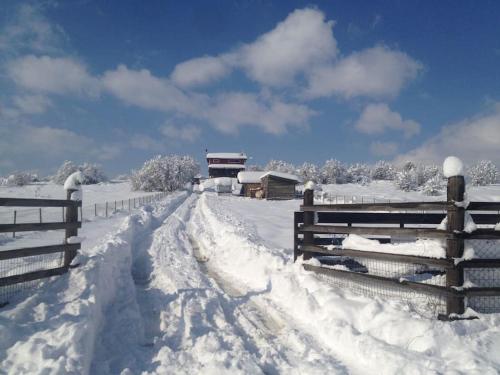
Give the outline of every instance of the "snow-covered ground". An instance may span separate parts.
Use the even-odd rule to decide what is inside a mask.
[[[86,239],[77,260],[81,265],[65,275],[44,281],[40,287],[26,295],[20,295],[0,311],[0,367],[4,373],[57,373],[138,374],[142,373],[267,374],[379,373],[384,374],[497,374],[500,370],[500,314],[480,315],[480,319],[471,321],[442,322],[422,316],[403,303],[363,297],[335,287],[292,262],[293,211],[299,208],[300,201],[267,202],[209,192],[198,194],[179,192],[168,196],[160,202],[145,206],[128,216],[124,213],[84,223],[82,234]],[[423,195],[390,190],[388,183],[368,187],[328,186],[342,195],[409,200],[422,200]],[[477,200],[500,200],[500,187],[472,189],[469,198]]]

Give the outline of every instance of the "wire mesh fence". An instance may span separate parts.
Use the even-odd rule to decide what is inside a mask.
[[[418,292],[407,288],[403,285],[399,285],[395,284],[390,286],[384,282],[372,279],[368,280],[355,280],[329,275],[318,274],[319,277],[334,287],[349,291],[355,294],[366,296],[372,298],[378,298],[397,301],[401,302],[407,305],[409,309],[423,316],[431,318],[441,314],[446,313],[446,296],[433,293]],[[330,266],[333,268],[339,269],[338,266]]]

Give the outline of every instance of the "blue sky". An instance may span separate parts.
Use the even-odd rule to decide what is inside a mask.
[[[158,153],[191,154],[203,164],[204,151],[247,151],[253,164],[265,164],[270,158],[320,163],[331,157],[347,162],[410,159],[440,163],[446,155],[455,154],[470,163],[480,159],[491,159],[500,165],[500,3],[493,1],[316,1],[200,1],[196,2],[154,1],[53,1],[35,2],[3,1],[0,14],[0,175],[15,170],[31,169],[50,174],[66,159],[101,163],[110,174],[126,172],[141,165],[144,160]]]

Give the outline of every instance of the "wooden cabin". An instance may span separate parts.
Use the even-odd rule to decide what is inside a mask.
[[[248,157],[243,153],[207,153],[206,157],[208,165],[208,170],[209,178],[226,177],[236,178],[238,173],[245,170],[245,164]]]
[[[265,172],[261,177],[261,185],[263,190],[264,196],[267,200],[278,200],[295,199],[295,187],[299,182],[299,178],[296,176],[291,174],[278,172]]]
[[[237,174],[238,183],[242,185],[241,191],[241,195],[248,197],[255,198],[256,192],[262,189],[261,178],[266,172],[260,171],[242,171]]]

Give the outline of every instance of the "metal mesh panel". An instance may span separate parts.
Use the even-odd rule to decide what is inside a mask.
[[[471,283],[477,287],[500,287],[500,268],[465,268],[464,271],[464,280]]]
[[[45,270],[61,267],[63,266],[64,258],[64,252],[59,252],[57,253],[47,254],[4,260],[0,261],[0,278],[18,275],[36,271]],[[31,281],[5,286],[0,286],[0,304],[6,302],[11,296],[20,291],[38,285],[39,281]]]
[[[483,313],[500,313],[500,296],[476,296],[472,297],[469,297],[466,302],[467,306],[478,312]]]
[[[500,258],[500,240],[465,240],[465,246],[467,247],[471,246],[474,250],[474,258],[491,259],[495,259]]]
[[[378,260],[361,257],[319,257],[318,259],[327,267],[358,273],[365,273],[390,279],[411,281],[442,286],[446,285],[444,269],[416,264]],[[355,293],[371,297],[387,298],[402,301],[407,304],[414,311],[427,316],[437,316],[437,314],[445,313],[446,307],[446,297],[429,293],[414,291],[404,286],[392,285],[373,279],[355,281],[347,280],[339,275],[339,277],[322,275],[324,279],[335,286],[351,290]]]
[[[374,298],[378,298],[394,300],[402,302],[411,310],[429,318],[434,318],[439,314],[446,314],[446,300],[445,296],[424,293],[411,290],[401,285],[388,286],[387,284],[376,280],[358,280],[354,281],[339,277],[318,274],[318,276],[333,286],[344,290],[348,290],[356,294]]]

